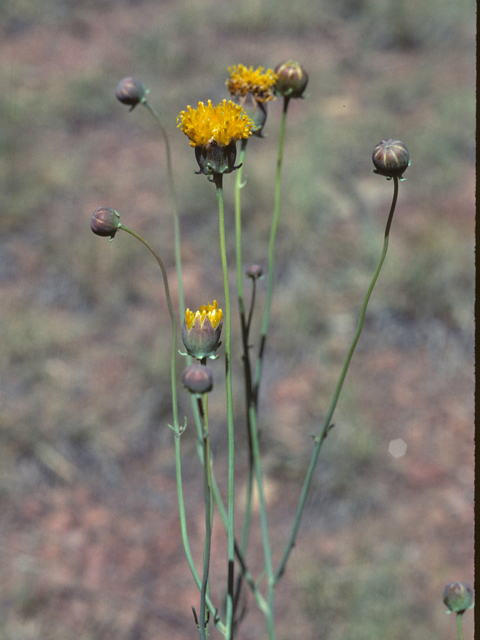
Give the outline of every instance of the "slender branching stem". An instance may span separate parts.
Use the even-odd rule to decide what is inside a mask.
[[[274,268],[274,253],[279,216],[280,205],[281,168],[282,166],[287,114],[290,97],[286,96],[284,98],[279,141],[279,147],[277,161],[275,188],[275,198],[273,219],[270,234],[268,260],[267,292],[265,308],[261,332],[259,349],[255,373],[253,390],[255,401],[258,405],[258,396],[264,358],[265,346],[270,316],[271,304],[273,292]]]
[[[209,576],[210,558],[213,514],[211,470],[210,453],[210,443],[208,419],[208,394],[204,393],[202,411],[204,423],[203,433],[204,485],[205,511],[205,533],[203,567],[203,573],[200,598],[199,636],[201,640],[206,640],[206,600]]]
[[[240,546],[242,554],[245,555],[247,550],[251,521],[253,488],[254,480],[250,421],[249,416],[249,399],[252,393],[251,369],[248,342],[248,332],[246,320],[243,287],[242,239],[241,203],[242,173],[248,139],[242,139],[239,157],[239,167],[236,172],[235,189],[235,226],[236,248],[236,271],[238,304],[243,352],[242,358],[243,362],[245,397],[246,425],[248,444],[248,463],[246,497],[241,536]],[[237,608],[244,575],[242,571],[238,575],[235,591],[234,607]]]
[[[240,568],[240,572],[251,590],[261,611],[266,612],[268,608],[267,602],[262,595],[247,566],[245,558],[240,546],[235,539],[234,550]],[[228,522],[227,513],[214,476],[212,468],[212,486],[213,496],[221,519],[226,531]]]
[[[252,291],[249,312],[248,317],[246,325],[246,331],[247,345],[248,343],[249,335],[253,313],[255,305],[256,293],[256,278],[252,278]]]
[[[120,228],[139,240],[152,254],[156,260],[160,268],[162,273],[168,309],[171,321],[172,329],[171,364],[172,403],[173,418],[175,432],[180,431],[178,419],[178,407],[176,377],[177,333],[177,323],[173,307],[166,269],[159,255],[144,238],[134,231],[122,224],[121,223]]]
[[[177,279],[178,297],[180,316],[181,321],[184,318],[186,305],[184,297],[181,252],[181,242],[180,221],[178,201],[175,187],[171,149],[167,133],[160,117],[156,109],[145,98],[142,103],[153,117],[161,132],[164,141],[166,154],[167,176],[168,183],[173,209],[174,231],[174,242],[175,260]],[[203,449],[202,440],[202,421],[198,411],[198,406],[194,397],[192,395],[192,408],[197,431],[198,441],[198,451],[200,459],[203,461],[202,453]],[[191,357],[187,355],[187,366],[192,362]]]
[[[170,145],[168,136],[158,113],[156,109],[145,99],[143,103],[156,122],[159,127],[164,140],[166,152],[167,173],[167,177],[173,208],[175,261],[176,267],[179,304],[180,318],[184,318],[186,309],[183,286],[182,266],[181,255],[181,241],[180,220],[178,203],[173,174],[173,168]],[[201,461],[204,465],[202,427],[202,417],[199,411],[199,406],[192,395],[192,406],[198,439],[198,454]],[[223,507],[220,494],[214,478],[212,478],[215,500],[219,508]],[[187,365],[191,363],[192,359],[187,354]]]
[[[242,253],[242,236],[241,213],[241,190],[243,186],[242,179],[242,172],[248,139],[242,139],[239,157],[239,167],[236,172],[235,189],[235,217],[236,239],[236,264],[237,286],[237,290],[239,310],[240,315],[244,323],[245,315],[245,311],[243,293]]]
[[[246,501],[241,540],[240,551],[243,559],[247,549],[251,519],[254,477],[256,477],[259,490],[263,545],[269,585],[273,584],[273,572],[266,514],[266,506],[261,471],[258,438],[256,431],[256,413],[253,392],[251,366],[249,354],[249,333],[255,298],[255,280],[253,280],[252,298],[247,321],[243,293],[242,240],[241,209],[242,168],[245,156],[247,140],[243,139],[239,159],[240,167],[237,171],[235,189],[236,264],[237,270],[237,291],[242,340],[245,389],[247,434],[249,447]],[[263,598],[255,584],[247,578],[248,574],[245,565],[240,562],[241,571],[237,582],[235,603],[239,602],[238,597],[241,587],[241,581],[244,577],[253,591],[259,607],[265,615],[270,640],[275,638],[273,615],[273,589],[267,586],[267,599]]]
[[[463,640],[462,622],[463,612],[461,613],[457,613],[457,628],[458,640]]]
[[[195,566],[192,555],[189,542],[186,522],[181,469],[180,441],[181,433],[175,435],[175,449],[176,477],[178,498],[180,510],[180,522],[182,539],[188,564],[197,587],[201,592],[202,586],[202,582]],[[208,592],[205,595],[205,601],[211,616],[220,632],[227,638],[227,631],[226,627],[217,617],[217,611],[210,599]]]
[[[267,607],[263,610],[266,621],[269,640],[275,640],[274,617],[274,598],[275,580],[272,561],[272,555],[269,537],[266,503],[262,473],[259,442],[257,424],[257,411],[253,398],[250,405],[250,419],[252,438],[252,448],[254,469],[258,492],[262,539],[264,552],[265,568],[267,580]]]
[[[241,202],[242,172],[248,139],[244,139],[241,143],[241,148],[239,158],[239,167],[236,173],[235,192],[235,220],[236,242],[236,260],[237,292],[243,352],[242,356],[245,382],[246,422],[249,450],[246,500],[241,539],[241,550],[244,555],[247,548],[250,529],[254,475],[249,406],[252,393],[252,382],[248,340],[248,323],[246,317],[243,290],[242,240]]]
[[[172,401],[173,424],[176,468],[176,478],[182,540],[188,564],[197,587],[201,589],[201,581],[192,556],[188,537],[182,479],[180,441],[184,428],[180,426],[178,418],[178,407],[176,377],[177,333],[177,324],[172,303],[166,270],[159,255],[143,237],[131,229],[122,224],[118,228],[125,231],[140,241],[152,254],[156,260],[161,270],[163,278],[167,303],[172,325],[171,371]],[[226,637],[226,627],[220,620],[216,619],[216,610],[207,594],[205,600],[208,608],[220,632]]]
[[[250,457],[249,462],[249,476],[246,517],[242,534],[242,543],[246,545],[248,538],[248,528],[250,524],[250,515],[253,484],[251,476],[255,475],[258,490],[261,525],[267,581],[267,597],[266,606],[263,610],[266,619],[267,629],[269,640],[274,640],[275,636],[274,623],[274,593],[275,583],[273,571],[271,550],[269,538],[265,496],[261,466],[257,424],[258,395],[261,376],[266,338],[268,329],[273,289],[274,267],[274,253],[280,208],[280,195],[281,173],[287,114],[289,98],[284,98],[280,134],[279,149],[277,163],[274,211],[269,243],[268,266],[267,295],[264,316],[261,331],[259,352],[256,364],[255,377],[253,384],[251,373],[249,353],[249,333],[255,297],[255,287],[252,293],[252,300],[248,320],[245,322],[245,312],[243,300],[243,291],[239,288],[239,304],[241,319],[244,367],[246,386],[246,399],[248,408],[247,419]],[[240,184],[240,179],[238,179],[236,194],[237,281],[242,270],[238,265],[241,253],[241,234],[239,194]]]
[[[234,551],[238,561],[241,575],[245,580],[255,597],[261,611],[265,612],[267,608],[267,604],[259,590],[247,566],[244,555],[237,541],[235,539]],[[228,519],[226,510],[214,475],[213,468],[211,468],[211,477],[213,497],[219,513],[220,518],[227,532],[228,526]],[[203,465],[203,448],[202,446],[201,460]]]
[[[175,262],[176,268],[180,317],[181,321],[185,315],[185,302],[183,286],[182,266],[181,255],[181,243],[180,220],[178,202],[173,173],[173,168],[170,144],[167,134],[157,110],[145,98],[142,103],[153,117],[156,123],[159,127],[164,141],[166,153],[167,177],[173,209]],[[198,447],[198,455],[203,465],[202,421],[199,411],[199,407],[193,395],[191,399],[194,418],[197,431]],[[187,366],[191,364],[192,358],[187,355]]]
[[[337,404],[352,357],[363,327],[367,306],[372,292],[384,262],[388,248],[390,228],[398,197],[398,178],[394,176],[394,193],[385,231],[383,248],[379,262],[366,294],[361,310],[358,326],[340,375],[330,407],[319,435],[317,436],[315,445],[302,490],[291,533],[283,555],[275,575],[275,584],[279,581],[283,574],[289,557],[294,545],[313,475],[318,456],[324,440],[331,425],[331,421]]]
[[[224,288],[225,324],[225,365],[226,387],[227,419],[228,445],[228,490],[227,513],[227,555],[228,559],[227,580],[227,600],[226,623],[227,633],[226,640],[233,640],[234,568],[235,543],[234,528],[234,440],[233,403],[231,361],[231,311],[227,261],[226,252],[225,227],[223,192],[223,175],[216,173],[213,177],[213,182],[215,183],[218,201],[219,217],[220,247]]]
[[[179,300],[180,318],[183,318],[185,313],[185,306],[183,284],[181,254],[180,223],[178,202],[173,175],[173,169],[170,146],[168,136],[158,113],[156,109],[144,98],[143,104],[155,120],[159,127],[165,144],[167,169],[167,178],[173,207],[175,260],[177,276],[177,283]]]
[[[463,640],[462,623],[462,615],[461,613],[457,613],[457,626],[458,640]]]
[[[182,266],[181,255],[181,243],[180,220],[178,202],[173,173],[173,168],[170,144],[166,130],[156,109],[149,103],[146,98],[142,103],[153,117],[161,132],[164,141],[166,153],[167,177],[173,209],[174,231],[174,245],[178,292],[180,317],[181,321],[185,316],[185,302],[183,286]],[[202,421],[195,398],[192,395],[192,408],[197,431],[198,441],[198,452],[203,463],[202,427]],[[192,358],[187,355],[187,366],[191,364]]]

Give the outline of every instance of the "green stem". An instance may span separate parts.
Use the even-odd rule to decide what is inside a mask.
[[[239,167],[236,172],[235,189],[235,226],[236,248],[236,271],[238,304],[243,350],[243,367],[244,373],[245,395],[246,426],[249,452],[248,457],[248,463],[246,497],[240,544],[241,552],[245,557],[247,548],[251,522],[253,487],[254,482],[252,449],[251,440],[251,431],[249,419],[249,398],[251,394],[251,369],[248,348],[248,332],[245,317],[245,308],[243,290],[242,243],[241,205],[242,173],[248,139],[242,139],[239,157]],[[245,573],[240,571],[237,578],[234,600],[234,617],[236,612],[240,599],[239,598]]]
[[[204,465],[204,486],[205,508],[205,528],[204,557],[203,574],[200,597],[199,635],[201,640],[206,640],[206,600],[208,585],[210,560],[211,542],[213,515],[212,492],[209,430],[208,419],[208,394],[204,394],[203,401],[204,430],[203,437]]]
[[[242,244],[241,205],[242,172],[248,139],[241,141],[241,148],[239,158],[239,168],[236,173],[235,192],[235,219],[236,241],[236,266],[238,302],[243,350],[243,361],[245,384],[246,416],[248,442],[249,448],[246,502],[241,539],[241,550],[244,555],[247,548],[250,529],[252,505],[253,483],[254,474],[251,431],[249,407],[252,390],[251,370],[248,341],[248,323],[246,319],[243,289]]]
[[[262,536],[267,577],[267,606],[262,609],[265,615],[269,640],[274,640],[275,636],[274,623],[274,593],[275,581],[273,571],[271,551],[269,539],[265,497],[261,467],[257,423],[258,396],[263,364],[263,359],[268,328],[273,291],[274,269],[274,253],[280,208],[280,198],[281,172],[289,97],[284,97],[276,175],[274,211],[269,243],[267,293],[265,311],[261,331],[259,352],[257,360],[254,381],[252,386],[248,345],[248,341],[253,301],[249,316],[248,322],[245,322],[245,312],[243,302],[243,292],[240,305],[241,290],[239,287],[239,303],[242,327],[246,388],[246,395],[248,407],[247,421],[248,427],[250,451],[249,471],[250,477],[249,490],[252,491],[251,475],[255,475],[258,489]],[[236,209],[237,231],[237,282],[241,271],[239,265],[241,245],[240,211],[239,202],[239,188],[237,188],[237,205]],[[249,526],[250,514],[247,510],[246,517],[244,527]],[[247,531],[245,527],[242,536],[242,542],[247,540]],[[247,499],[247,508],[251,510],[251,492],[250,494],[250,504]]]
[[[259,606],[262,611],[266,611],[266,603],[258,589],[256,584],[247,567],[243,552],[237,542],[235,540],[234,550],[240,567],[241,573],[255,597]],[[219,513],[220,518],[226,531],[228,530],[228,519],[227,514],[214,474],[213,469],[211,469],[211,477],[213,497]],[[200,458],[203,465],[204,456],[203,447],[202,447]]]
[[[137,239],[152,253],[160,267],[163,278],[167,303],[172,325],[171,371],[172,404],[174,440],[175,450],[176,478],[180,520],[182,540],[188,564],[197,587],[201,590],[201,581],[193,560],[187,533],[185,505],[184,501],[181,465],[180,438],[185,428],[179,426],[176,375],[176,356],[177,324],[173,308],[168,282],[167,273],[162,261],[157,253],[146,240],[137,233],[129,228],[121,224],[119,228],[125,231]],[[208,596],[206,596],[206,604],[217,627],[226,638],[226,628],[220,620],[215,620],[216,613],[216,609]]]
[[[384,262],[388,247],[390,228],[398,197],[398,178],[394,176],[394,193],[385,231],[383,249],[379,262],[369,287],[362,306],[358,326],[354,338],[349,350],[338,381],[330,407],[319,435],[317,439],[302,490],[291,534],[275,576],[275,585],[283,575],[290,554],[293,548],[308,494],[318,456],[324,440],[331,425],[331,421],[354,351],[363,327],[367,306],[372,292]]]
[[[223,191],[223,175],[216,173],[213,178],[218,198],[220,247],[224,288],[225,320],[225,364],[226,386],[227,418],[228,444],[228,491],[227,514],[227,555],[228,559],[227,582],[226,640],[233,640],[233,612],[234,590],[234,562],[235,548],[234,525],[234,435],[233,412],[232,377],[231,368],[231,311],[227,260],[226,251]]]
[[[275,640],[274,617],[274,599],[275,579],[272,562],[272,555],[269,537],[267,514],[265,495],[263,481],[257,424],[257,412],[255,403],[252,397],[249,410],[251,428],[253,463],[258,491],[262,538],[267,579],[267,606],[263,610],[266,621],[269,640]]]
[[[274,268],[274,251],[279,217],[280,203],[281,169],[282,165],[287,113],[290,98],[286,95],[284,99],[279,142],[279,148],[277,160],[274,212],[270,235],[268,261],[267,292],[263,322],[261,330],[261,334],[259,351],[256,366],[253,390],[256,404],[258,404],[258,396],[263,364],[263,359],[270,315],[271,304],[273,292]]]
[[[252,278],[252,292],[249,312],[247,321],[246,326],[246,333],[247,343],[248,345],[249,331],[250,333],[251,322],[255,305],[256,291],[256,278]]]
[[[159,127],[164,141],[166,153],[167,177],[173,208],[174,230],[174,239],[175,261],[177,277],[180,316],[181,322],[185,316],[185,304],[183,284],[181,253],[181,244],[180,221],[179,210],[173,174],[173,169],[169,139],[159,115],[156,109],[145,98],[142,103],[152,116]],[[191,399],[193,413],[197,431],[199,452],[202,452],[202,429],[201,418],[198,412],[198,408],[193,395]],[[191,364],[192,360],[190,356],[187,356],[187,366]]]
[[[179,211],[178,202],[173,175],[172,163],[170,146],[167,134],[159,115],[155,108],[145,99],[143,104],[154,118],[160,129],[165,143],[167,168],[167,178],[173,206],[175,259],[179,300],[180,318],[183,318],[185,314],[185,306],[183,284],[181,254],[180,225]]]
[[[180,521],[182,540],[184,547],[186,558],[197,588],[201,591],[202,586],[202,582],[195,566],[189,543],[186,523],[185,506],[183,494],[183,487],[181,469],[181,460],[180,441],[181,433],[175,433],[174,443],[175,441],[176,481],[180,515]],[[217,608],[215,608],[207,593],[205,599],[211,617],[214,621],[216,626],[226,639],[227,633],[225,625],[219,620],[216,619]]]
[[[247,406],[247,429],[249,445],[249,461],[246,508],[242,532],[242,554],[246,553],[251,517],[253,480],[255,476],[258,490],[262,537],[267,578],[267,600],[263,604],[262,610],[265,616],[269,640],[275,640],[274,619],[274,580],[271,549],[269,538],[266,505],[261,463],[257,424],[257,405],[256,401],[261,373],[261,355],[257,364],[256,386],[253,388],[249,350],[249,332],[255,296],[255,280],[253,284],[252,303],[247,321],[245,314],[242,280],[241,241],[241,209],[240,205],[241,167],[237,173],[235,194],[237,278],[238,297],[242,336],[246,402]],[[271,232],[269,251],[269,273],[266,310],[261,338],[261,351],[262,355],[268,326],[273,287],[273,274],[274,250],[279,214],[280,190],[280,180],[288,99],[284,103],[277,168],[274,216]],[[243,163],[246,144],[242,146],[240,161]],[[260,360],[260,369],[257,368]]]
[[[167,178],[173,207],[175,260],[177,277],[180,316],[181,322],[185,316],[185,303],[183,285],[181,253],[181,244],[180,221],[178,202],[174,181],[170,145],[168,136],[158,113],[154,107],[145,99],[142,103],[153,117],[159,127],[164,140],[166,152],[167,174]],[[192,395],[191,400],[195,423],[197,431],[197,442],[199,456],[203,464],[202,425],[201,417],[194,397]],[[191,364],[192,358],[187,355],[187,366]]]
[[[241,317],[245,318],[245,312],[243,294],[242,252],[242,238],[241,215],[241,190],[243,186],[242,181],[242,172],[248,139],[241,140],[241,147],[239,157],[239,167],[236,172],[235,191],[235,214],[236,236],[236,254],[237,284],[239,311]]]
[[[145,99],[143,104],[152,116],[158,125],[164,140],[166,152],[167,173],[167,177],[173,208],[175,260],[177,277],[180,315],[181,321],[185,316],[185,303],[183,285],[181,254],[181,244],[180,221],[178,202],[174,181],[170,145],[168,136],[158,113],[154,107]],[[197,431],[199,456],[203,464],[202,428],[201,419],[195,398],[192,396],[191,400],[193,413]],[[187,355],[187,365],[191,364],[192,358]],[[217,490],[218,497],[220,495]]]
[[[268,608],[267,603],[258,588],[246,564],[244,555],[236,540],[235,542],[234,549],[239,565],[242,577],[244,578],[256,599],[259,608],[262,612],[266,612]],[[221,518],[226,531],[228,527],[228,520],[227,515],[219,489],[214,476],[213,469],[211,470],[213,496]]]
[[[462,625],[462,614],[458,613],[457,614],[457,626],[458,640],[463,640]]]
[[[153,255],[160,267],[162,273],[168,309],[171,321],[172,329],[171,364],[172,404],[174,427],[176,433],[180,430],[178,419],[178,408],[176,378],[177,325],[170,292],[166,270],[162,261],[157,253],[145,239],[137,233],[129,228],[121,224],[119,228],[127,232],[141,242]]]

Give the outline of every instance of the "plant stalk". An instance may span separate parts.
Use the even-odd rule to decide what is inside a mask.
[[[273,291],[274,269],[274,253],[280,208],[281,167],[282,166],[287,114],[290,98],[286,95],[284,99],[280,131],[279,146],[277,161],[275,189],[275,194],[274,211],[269,243],[267,286],[267,294],[263,321],[261,331],[260,343],[256,366],[253,388],[253,392],[256,405],[258,404],[258,398],[267,333],[268,329]]]
[[[175,262],[176,266],[179,302],[180,318],[183,318],[185,314],[185,306],[183,284],[181,254],[180,223],[178,202],[173,175],[173,168],[171,156],[171,151],[168,136],[158,113],[154,107],[145,99],[143,104],[154,118],[160,129],[165,145],[167,169],[167,178],[173,207],[174,229]]]
[[[383,248],[379,262],[366,294],[361,310],[358,326],[340,375],[329,410],[317,439],[302,490],[295,518],[290,536],[275,576],[275,585],[281,579],[291,552],[294,546],[309,489],[311,484],[315,467],[321,447],[331,425],[331,422],[355,348],[359,339],[363,327],[367,306],[372,292],[384,262],[388,247],[390,229],[398,197],[398,178],[394,176],[394,190],[393,197],[385,231]]]
[[[160,267],[163,278],[167,303],[172,325],[171,371],[173,427],[174,436],[177,490],[182,540],[187,561],[196,585],[200,590],[202,584],[192,556],[187,531],[185,506],[183,494],[183,488],[181,466],[180,439],[185,427],[180,427],[178,419],[178,409],[176,375],[176,357],[177,325],[170,293],[166,270],[159,255],[143,237],[131,229],[122,224],[118,228],[125,231],[140,241],[153,255]],[[216,610],[207,594],[205,600],[211,616],[212,616],[219,631],[226,637],[226,627],[221,621],[215,619]]]
[[[233,412],[232,376],[231,367],[231,310],[226,250],[223,187],[223,175],[216,173],[213,177],[218,199],[220,247],[224,287],[225,323],[225,365],[226,387],[227,417],[228,445],[228,491],[227,514],[227,601],[226,624],[227,631],[226,640],[233,640],[234,566],[235,545],[234,522],[234,435]]]
[[[206,392],[203,397],[203,409],[204,429],[203,433],[204,469],[204,488],[205,510],[205,530],[203,575],[201,588],[200,599],[199,634],[200,640],[206,640],[207,635],[206,622],[206,597],[208,593],[208,587],[210,560],[212,527],[213,519],[212,487],[210,453],[210,445],[208,415],[208,395]]]

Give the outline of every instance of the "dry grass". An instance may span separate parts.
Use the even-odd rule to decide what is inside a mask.
[[[100,205],[116,207],[125,223],[149,237],[165,258],[175,294],[171,209],[161,139],[145,109],[130,113],[113,99],[118,79],[133,73],[151,87],[151,101],[161,113],[172,143],[181,211],[185,288],[190,308],[222,295],[215,193],[205,178],[194,175],[194,154],[175,124],[176,114],[188,104],[225,98],[226,67],[233,64],[272,66],[286,58],[296,58],[310,71],[309,99],[291,104],[287,134],[274,301],[261,403],[262,435],[274,546],[279,555],[290,524],[314,433],[328,406],[379,251],[392,185],[371,173],[370,151],[382,137],[404,139],[414,160],[401,191],[387,262],[370,305],[367,323],[319,467],[290,568],[278,594],[279,639],[451,638],[455,621],[443,615],[442,587],[451,580],[473,581],[473,401],[474,53],[473,2],[404,1],[399,12],[382,0],[273,2],[169,1],[159,3],[70,3],[52,1],[41,6],[28,2],[5,3],[0,62],[2,132],[0,136],[0,277],[2,342],[0,348],[0,446],[3,552],[0,639],[142,640],[192,637],[191,605],[198,602],[180,545],[172,459],[169,386],[169,325],[157,267],[131,237],[119,235],[112,244],[93,236],[88,228],[91,212]],[[280,109],[279,101],[271,106],[265,141],[251,140],[244,170],[244,262],[266,262]],[[184,435],[185,476],[194,550],[200,559],[202,522],[194,433]],[[223,393],[220,380],[212,399],[213,444],[219,479],[224,475]],[[236,384],[239,496],[242,492],[244,439],[240,379]],[[251,602],[240,638],[258,638],[262,623]],[[214,567],[213,594],[220,601],[224,558],[220,553]],[[387,453],[390,440],[404,438],[408,455],[396,460]],[[226,179],[227,224],[233,226],[232,179]],[[255,538],[250,563],[260,568],[260,546]],[[189,401],[182,395],[181,413],[190,416]],[[466,613],[465,638],[471,637],[471,614]],[[228,250],[233,267],[233,232]],[[225,544],[218,530],[215,544]]]

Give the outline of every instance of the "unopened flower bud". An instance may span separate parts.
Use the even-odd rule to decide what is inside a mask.
[[[192,364],[183,371],[182,378],[182,382],[188,391],[193,394],[203,394],[211,391],[213,387],[213,372],[207,367],[200,364]]]
[[[126,77],[119,82],[116,89],[116,96],[118,100],[124,104],[131,106],[131,111],[138,104],[144,101],[147,91],[141,81],[133,77]]]
[[[401,178],[406,169],[410,166],[410,161],[409,152],[404,143],[398,140],[390,139],[382,141],[375,146],[372,156],[372,160],[375,167],[374,173],[390,178],[394,177]]]
[[[245,272],[247,276],[253,280],[255,280],[263,276],[263,267],[259,265],[255,264],[253,264],[247,267]]]
[[[208,357],[215,358],[215,352],[220,344],[220,338],[222,326],[223,312],[218,307],[217,301],[215,299],[213,304],[203,305],[194,313],[187,308],[185,318],[182,328],[182,339],[189,355],[200,360]]]
[[[105,207],[101,207],[96,209],[91,219],[90,228],[97,235],[105,237],[110,236],[112,240],[121,225],[119,221],[120,216],[115,210]]]
[[[301,98],[308,82],[308,75],[304,68],[296,62],[288,61],[278,65],[275,69],[278,79],[275,86],[275,94],[281,96],[295,98]]]
[[[466,609],[470,608],[473,600],[473,590],[471,586],[462,582],[452,582],[445,587],[444,594],[444,603],[450,610],[459,614],[463,614]]]

